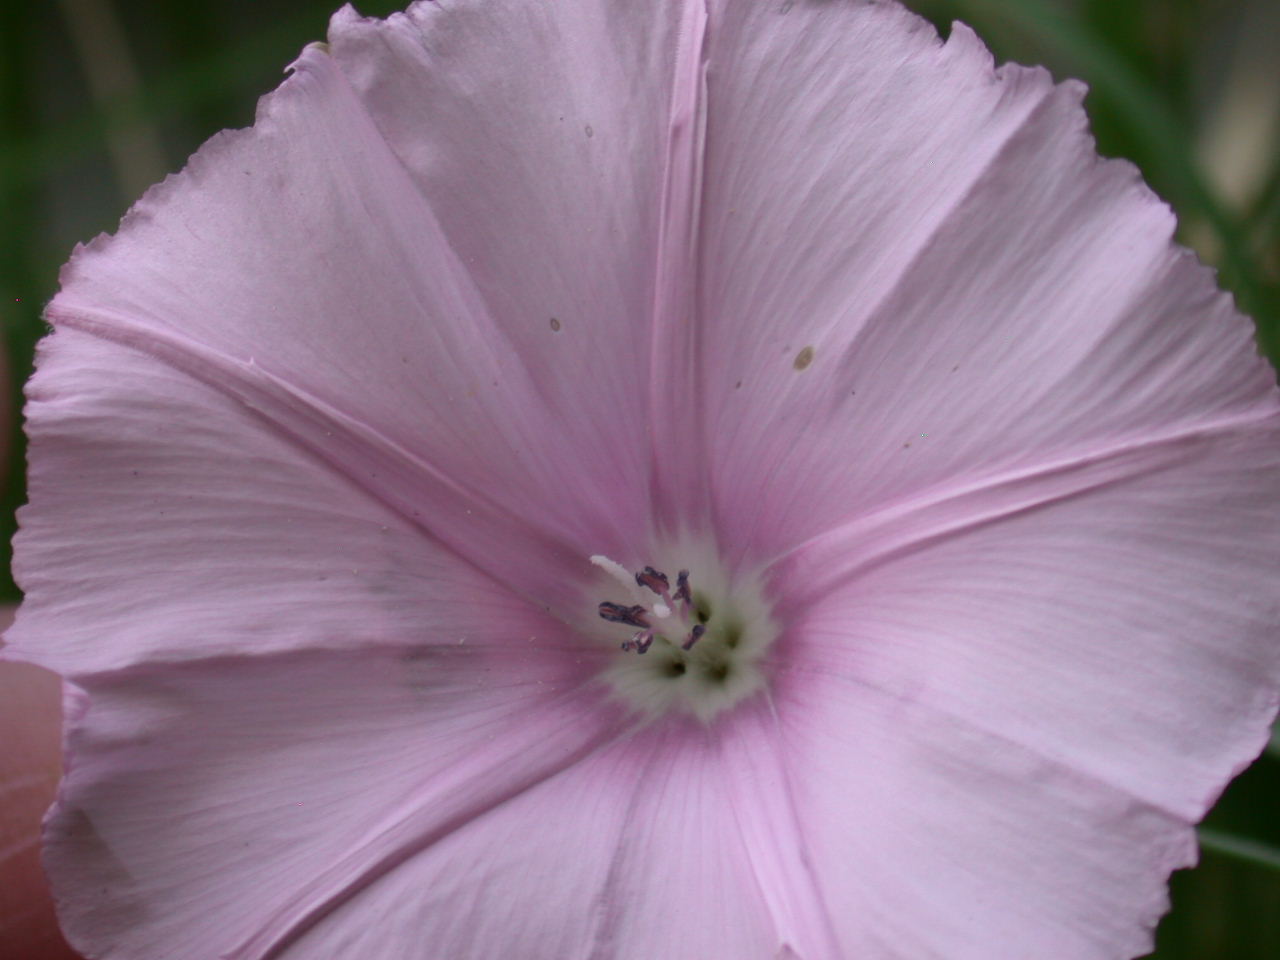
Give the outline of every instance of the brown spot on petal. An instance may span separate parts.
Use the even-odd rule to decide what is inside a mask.
[[[813,361],[815,354],[814,347],[810,345],[805,347],[799,351],[793,362],[794,369],[798,371],[803,371],[809,367]]]
[[[550,327],[553,332],[559,332],[561,329],[561,322],[555,317],[550,317]]]

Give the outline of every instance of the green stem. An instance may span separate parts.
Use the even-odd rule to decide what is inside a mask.
[[[1280,871],[1280,850],[1266,843],[1252,839],[1239,837],[1210,828],[1201,827],[1198,831],[1200,846],[1204,850],[1223,855],[1274,871]]]

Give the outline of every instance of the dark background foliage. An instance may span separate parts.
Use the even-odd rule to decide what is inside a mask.
[[[251,123],[255,98],[278,84],[282,69],[308,41],[323,37],[332,0],[225,0],[209,4],[154,0],[0,0],[0,318],[7,354],[9,408],[0,424],[9,452],[0,495],[0,543],[13,531],[13,509],[24,500],[20,386],[30,369],[33,346],[44,329],[39,313],[56,288],[56,271],[76,242],[113,228],[128,204],[220,128]],[[1280,2],[1263,0],[908,0],[945,33],[955,18],[972,24],[1001,58],[1048,65],[1058,77],[1081,76],[1092,88],[1088,104],[1102,154],[1131,158],[1180,215],[1183,241],[1220,270],[1220,281],[1258,322],[1259,344],[1274,363],[1280,349]],[[1274,747],[1237,781],[1205,823],[1203,865],[1173,879],[1174,909],[1161,926],[1157,957],[1166,960],[1247,960],[1280,956],[1280,755]],[[0,556],[0,602],[19,599],[4,556]],[[360,12],[382,16],[401,5],[387,0],[365,0]]]

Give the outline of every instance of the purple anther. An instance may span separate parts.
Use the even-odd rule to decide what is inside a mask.
[[[689,635],[682,644],[682,649],[687,651],[691,649],[704,634],[706,629],[704,625],[700,624],[696,624],[691,630]]]
[[[665,597],[669,588],[669,581],[666,575],[650,566],[646,566],[641,572],[635,574],[635,579],[638,585],[645,587],[655,593]]]
[[[621,648],[625,653],[634,650],[641,654],[645,653],[652,643],[654,638],[653,630],[643,630],[633,635],[630,640],[625,641],[621,643]]]
[[[606,621],[644,628],[648,629],[649,625],[644,615],[646,611],[644,607],[638,605],[626,606],[609,602],[601,602],[598,607],[599,616]]]
[[[673,598],[688,603],[692,601],[691,592],[689,586],[689,570],[682,570],[678,572],[676,589]]]

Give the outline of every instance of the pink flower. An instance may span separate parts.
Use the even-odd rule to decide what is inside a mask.
[[[1127,164],[1097,161],[1074,83],[1056,87],[1042,70],[1000,67],[963,26],[943,45],[923,22],[890,3],[453,0],[377,23],[340,10],[327,47],[309,47],[249,131],[219,135],[67,268],[30,392],[31,494],[17,548],[26,597],[10,653],[57,669],[72,682],[67,776],[47,829],[47,860],[68,936],[87,956],[117,959],[707,960],[1129,957],[1148,949],[1170,870],[1195,862],[1194,822],[1263,743],[1277,704],[1278,397],[1246,323],[1192,257],[1171,245],[1173,218]]]

